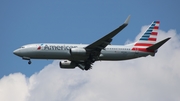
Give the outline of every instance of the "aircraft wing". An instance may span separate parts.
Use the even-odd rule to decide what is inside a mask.
[[[113,37],[116,35],[123,29],[127,26],[130,19],[130,16],[128,16],[124,23],[116,29],[111,32],[98,40],[91,44],[86,47],[85,48],[85,49],[90,50],[99,50],[104,49],[109,43],[110,45],[110,41],[111,42]]]
[[[89,58],[82,63],[78,62],[80,63],[77,63],[79,68],[84,69],[85,67],[85,70],[89,70],[87,69],[91,68],[91,64],[95,62],[98,58],[102,49],[104,49],[107,45],[111,43],[113,37],[116,35],[123,29],[127,26],[130,19],[130,16],[128,16],[124,23],[116,29],[111,32],[98,40],[91,44],[85,47],[86,51],[87,49],[87,53],[89,56]]]
[[[100,54],[102,49],[103,49],[108,45],[111,43],[113,37],[116,35],[123,29],[127,26],[130,19],[130,16],[128,16],[124,23],[120,26],[114,30],[98,40],[91,44],[85,47],[87,54],[85,54],[89,57],[87,59],[79,61],[69,60],[75,62],[80,69],[84,70],[88,70],[92,67],[91,65],[97,60],[98,60]]]

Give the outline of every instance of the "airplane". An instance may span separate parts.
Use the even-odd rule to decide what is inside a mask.
[[[127,26],[130,19],[130,16],[128,16],[124,23],[114,30],[98,40],[90,44],[63,44],[47,43],[43,43],[31,44],[25,45],[20,48],[13,51],[14,54],[20,57],[25,60],[28,60],[28,64],[31,64],[31,59],[63,59],[63,61],[60,61],[59,64],[60,68],[69,69],[73,69],[76,67],[78,67],[83,70],[87,70],[91,69],[94,62],[97,61],[113,61],[133,59],[141,57],[145,57],[149,55],[154,57],[160,47],[172,37],[169,37],[161,41],[156,43],[158,32],[160,21],[153,21],[151,24],[144,33],[139,40],[133,43],[125,45],[113,45],[109,44],[112,42],[114,36],[116,35],[123,29]]]

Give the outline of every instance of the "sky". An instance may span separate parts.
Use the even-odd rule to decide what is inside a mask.
[[[178,0],[171,1],[169,0],[159,1],[155,0],[147,1],[142,0],[136,1],[123,0],[103,1],[94,1],[96,0],[74,2],[57,0],[51,1],[45,0],[41,1],[5,0],[0,0],[0,38],[1,46],[0,51],[1,55],[0,70],[0,101],[37,101],[42,100],[47,101],[51,100],[58,101],[56,100],[68,101],[72,100],[77,101],[82,100],[87,101],[94,100],[107,101],[112,100],[137,101],[141,100],[146,101],[157,101],[161,100],[168,101],[180,101],[180,88],[179,90],[180,80],[180,64],[178,60],[180,60],[180,28],[179,23],[180,14],[178,10],[180,9]],[[127,61],[109,62],[96,62],[91,70],[87,71],[83,71],[78,68],[71,70],[59,69],[59,60],[32,60],[32,64],[28,65],[27,61],[23,60],[19,57],[15,56],[12,52],[23,45],[33,43],[81,43],[90,44],[113,30],[123,23],[128,15],[131,15],[129,25],[113,38],[112,44],[122,45],[130,41],[132,42],[138,39],[138,38],[152,21],[156,20],[160,20],[160,27],[158,40],[161,40],[167,37],[172,37],[171,40],[161,47],[155,57],[146,57]]]

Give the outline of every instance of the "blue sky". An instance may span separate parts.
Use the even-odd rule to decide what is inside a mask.
[[[0,38],[1,46],[0,51],[1,55],[0,70],[0,78],[11,73],[20,72],[28,76],[32,75],[33,73],[38,72],[45,66],[50,63],[52,63],[52,60],[32,60],[32,65],[28,65],[27,62],[16,56],[12,52],[16,49],[23,45],[31,43],[41,43],[45,42],[58,43],[91,43],[113,30],[123,23],[127,16],[131,14],[131,19],[129,25],[119,34],[113,40],[112,44],[124,44],[128,40],[134,40],[134,39],[140,31],[142,26],[150,24],[153,20],[161,20],[160,29],[167,31],[170,29],[175,29],[179,33],[180,28],[179,24],[180,22],[179,1],[177,0],[172,1],[168,0],[161,1],[155,0],[146,1],[142,0],[137,1],[121,0],[115,0],[111,1],[109,0],[99,1],[95,0],[87,1],[82,0],[77,2],[56,0],[52,1],[48,0],[39,1],[35,0],[34,1],[14,0],[0,0]]]

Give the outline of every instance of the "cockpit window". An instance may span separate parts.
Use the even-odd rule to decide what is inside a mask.
[[[23,45],[21,48],[25,48]]]

